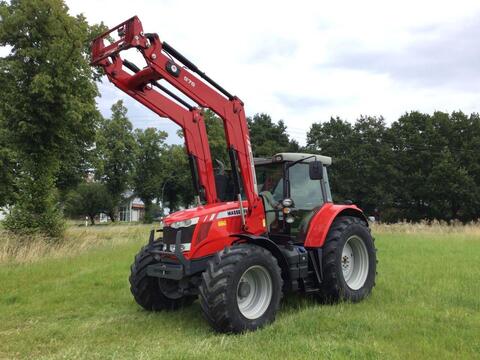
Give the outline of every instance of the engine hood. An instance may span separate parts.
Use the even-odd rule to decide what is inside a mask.
[[[202,218],[203,217],[209,216],[230,210],[239,209],[239,201],[231,201],[229,202],[224,202],[204,205],[196,207],[178,211],[167,216],[163,220],[164,225],[167,226],[175,222],[182,221],[193,218],[198,217]],[[244,209],[248,206],[248,201],[243,201]]]

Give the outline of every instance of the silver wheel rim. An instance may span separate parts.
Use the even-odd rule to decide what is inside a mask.
[[[237,302],[239,310],[243,316],[250,320],[257,319],[265,313],[270,304],[273,292],[273,287],[271,277],[265,266],[256,265],[249,268],[243,273],[237,286]]]
[[[369,258],[366,246],[363,240],[358,235],[353,235],[345,242],[342,253],[341,265],[344,279],[348,286],[353,290],[359,290],[365,283],[368,275],[369,265]]]

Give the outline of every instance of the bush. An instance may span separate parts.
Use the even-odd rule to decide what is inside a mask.
[[[61,211],[58,206],[50,207],[44,212],[40,214],[34,214],[26,203],[18,203],[10,212],[5,219],[2,226],[7,230],[20,235],[40,234],[53,239],[58,239],[63,236],[65,228],[65,223]]]
[[[95,223],[95,216],[101,213],[108,213],[112,207],[112,200],[105,185],[101,183],[81,183],[77,189],[69,194],[66,203],[66,213],[71,216],[88,216],[92,225]]]

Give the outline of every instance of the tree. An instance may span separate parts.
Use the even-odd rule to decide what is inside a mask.
[[[97,165],[97,177],[104,182],[112,200],[113,207],[107,212],[112,221],[115,221],[117,214],[119,205],[122,199],[122,194],[130,188],[134,167],[134,160],[136,145],[135,139],[132,130],[132,125],[127,116],[127,110],[124,106],[121,100],[113,104],[111,119],[104,119],[97,133],[97,152],[98,156]]]
[[[391,207],[393,201],[391,180],[398,177],[398,175],[393,166],[393,156],[388,130],[383,117],[361,116],[355,123],[353,129],[353,145],[352,149],[353,163],[353,167],[350,172],[354,180],[352,195],[352,199],[368,214],[381,213],[386,209]]]
[[[269,157],[280,152],[299,151],[299,146],[297,142],[289,137],[287,133],[287,128],[281,119],[278,123],[274,123],[269,115],[264,113],[259,113],[247,118],[250,135],[250,139],[254,156],[263,157],[261,156]],[[217,159],[226,164],[229,163],[226,141],[226,137],[222,120],[210,110],[206,110],[204,115],[212,158]]]
[[[388,128],[381,117],[361,116],[353,125],[340,119],[332,119],[328,122],[313,124],[307,135],[307,151],[320,153],[334,157],[329,174],[335,200],[340,202],[350,198],[368,214],[379,212],[382,220],[390,222],[406,219],[412,221],[439,219],[469,221],[479,218],[480,198],[478,154],[480,150],[480,123],[478,115],[474,114],[469,117],[460,112],[450,114],[435,111],[433,115],[411,112],[402,116]]]
[[[13,204],[16,193],[15,179],[16,173],[16,165],[14,152],[9,146],[5,128],[2,120],[0,117],[0,188],[0,207]]]
[[[386,125],[382,117],[361,116],[353,125],[338,118],[331,118],[329,122],[313,124],[307,135],[307,150],[333,157],[333,163],[329,172],[330,181],[335,201],[340,202],[351,200],[362,208],[368,214],[375,214],[391,207],[393,200],[391,193],[391,180],[394,176],[394,170],[392,166],[392,152]]]
[[[450,151],[446,148],[441,154],[440,159],[433,164],[431,172],[426,180],[430,187],[429,198],[425,199],[429,207],[431,218],[450,220],[460,219],[463,220],[471,220],[475,213],[475,206],[478,202],[475,182],[466,169],[459,165],[454,159]]]
[[[185,207],[192,203],[194,196],[193,182],[191,178],[191,172],[186,153],[186,146],[172,145],[165,150],[165,158],[175,159],[175,163],[167,162],[165,168],[165,173],[160,192],[160,198],[169,204],[170,209],[174,209],[183,206]],[[220,161],[226,168],[230,168],[230,161],[227,149],[226,138],[222,119],[209,109],[204,110],[204,118],[208,139],[209,146],[214,168],[220,167]],[[183,133],[180,129],[178,132],[179,137],[183,138]]]
[[[85,178],[89,171],[94,167],[95,157],[95,145],[94,147],[95,136],[97,129],[102,120],[102,117],[100,113],[94,113],[93,128],[88,130],[89,132],[88,136],[78,136],[71,139],[68,145],[69,152],[62,152],[60,155],[60,165],[56,181],[56,186],[59,190],[62,198],[71,190],[76,188]]]
[[[392,138],[395,142],[394,151],[397,160],[395,164],[401,172],[400,183],[396,185],[397,206],[401,209],[404,217],[409,220],[432,219],[442,219],[447,220],[458,219],[465,221],[477,219],[479,215],[478,210],[480,206],[480,189],[478,183],[478,158],[480,134],[480,123],[477,115],[467,116],[460,112],[449,113],[436,112],[432,115],[411,112],[401,117],[398,121],[393,123],[391,128]]]
[[[436,139],[436,145],[434,148],[432,142],[434,135],[434,128],[432,118],[429,114],[425,114],[414,111],[404,115],[391,125],[391,132],[393,141],[393,147],[396,160],[395,166],[401,175],[400,177],[396,179],[395,188],[396,203],[402,217],[409,220],[417,221],[430,218],[428,198],[432,187],[425,181],[431,172],[435,157],[436,147],[440,146],[439,142],[442,139]]]
[[[478,154],[480,154],[480,117],[476,112],[468,116],[459,111],[450,114],[450,120],[453,136],[448,136],[449,142],[449,148],[454,160],[459,167],[466,171],[467,175],[473,182],[466,186],[462,185],[462,191],[468,190],[468,200],[460,201],[462,206],[457,217],[464,221],[470,221],[480,219],[480,161],[478,161]],[[459,178],[464,178],[460,174]]]
[[[248,125],[250,132],[250,139],[251,141],[253,154],[257,157],[270,157],[279,152],[296,152],[299,150],[299,146],[297,142],[289,137],[286,126],[282,120],[278,121],[278,123],[274,123],[269,115],[264,113],[259,113],[247,118]]]
[[[165,159],[169,160],[165,162],[164,173],[162,184],[160,191],[160,198],[163,208],[167,203],[171,211],[179,208],[180,206],[187,207],[193,202],[194,192],[192,178],[187,156],[183,145],[169,145],[164,151],[162,155]]]
[[[111,198],[104,184],[97,182],[91,183],[81,183],[76,190],[69,193],[66,203],[66,212],[71,216],[88,216],[92,225],[95,225],[95,216],[96,216],[107,211],[111,208]]]
[[[148,128],[144,130],[137,129],[134,134],[137,145],[135,151],[135,169],[133,179],[133,185],[135,194],[141,198],[145,205],[145,213],[144,222],[151,223],[153,219],[152,208],[152,203],[155,197],[159,196],[159,190],[162,186],[165,170],[164,157],[162,153],[165,149],[165,141],[168,136],[166,132],[158,131],[153,128]]]
[[[227,149],[226,138],[222,119],[216,115],[213,111],[207,109],[204,113],[204,117],[207,131],[208,139],[212,158],[215,166],[216,160],[220,161],[225,165],[229,164],[229,158]]]
[[[351,176],[351,172],[355,165],[354,154],[355,154],[354,135],[354,130],[351,124],[337,117],[338,118],[332,118],[327,122],[313,124],[307,134],[307,142],[306,151],[333,157],[333,163],[329,172],[329,178],[335,202],[341,202],[345,200],[352,200],[353,192],[356,186],[356,179]]]
[[[62,0],[14,0],[0,2],[0,46],[11,46],[10,55],[0,59],[0,114],[4,120],[7,136],[19,164],[16,185],[19,189],[16,203],[5,224],[8,229],[19,232],[40,232],[56,238],[63,233],[62,215],[58,202],[56,187],[62,154],[71,152],[73,143],[86,144],[92,141],[98,112],[94,101],[98,93],[94,80],[98,76],[88,64],[88,43],[93,31],[99,31],[100,27],[91,28],[83,16],[74,17],[68,14],[68,9]]]

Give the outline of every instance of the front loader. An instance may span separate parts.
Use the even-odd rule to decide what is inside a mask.
[[[376,269],[376,251],[367,221],[362,211],[354,205],[333,204],[328,180],[327,167],[332,163],[330,157],[315,154],[289,153],[272,154],[271,158],[253,158],[243,102],[215,82],[184,56],[154,33],[144,33],[140,20],[133,17],[96,38],[92,44],[92,65],[101,67],[110,81],[120,89],[159,115],[170,119],[180,126],[183,132],[195,191],[195,207],[173,213],[163,219],[163,232],[159,236],[152,230],[149,241],[135,257],[130,276],[131,291],[136,302],[146,310],[174,310],[190,304],[198,298],[207,321],[219,332],[235,333],[258,329],[274,320],[283,294],[293,292],[312,294],[322,301],[332,302],[345,301],[357,302],[369,295],[375,283]],[[208,107],[223,120],[231,171],[215,171],[202,111]],[[121,56],[134,47],[141,53],[146,65],[142,68]],[[116,32],[118,40],[112,39]]]

